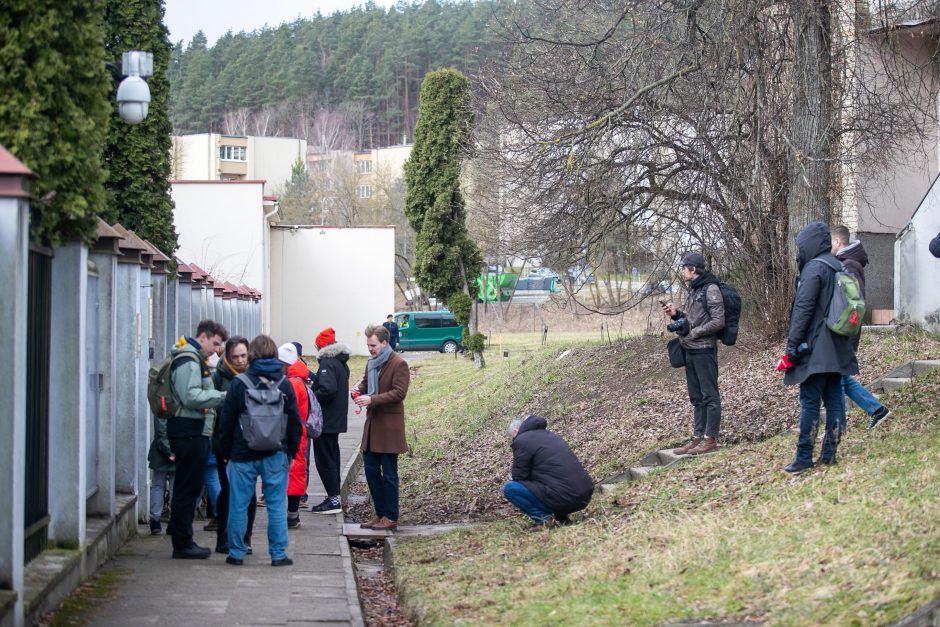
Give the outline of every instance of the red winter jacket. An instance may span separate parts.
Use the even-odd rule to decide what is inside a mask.
[[[300,445],[290,467],[289,472],[287,492],[287,496],[303,496],[306,492],[307,473],[306,468],[307,439],[306,428],[303,426]],[[288,376],[296,397],[298,410],[302,423],[306,422],[308,411],[308,397],[305,383],[308,379],[309,370],[303,361],[299,360],[288,368]]]

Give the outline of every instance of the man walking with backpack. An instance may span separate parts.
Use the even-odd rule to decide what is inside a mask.
[[[677,310],[673,303],[662,303],[663,312],[675,321],[668,328],[675,328],[685,355],[685,367],[687,386],[694,413],[693,438],[685,445],[676,449],[674,453],[697,455],[716,450],[720,426],[721,404],[718,382],[717,337],[725,326],[725,306],[718,279],[706,269],[705,259],[701,254],[690,252],[681,257],[680,270],[683,279],[688,282],[688,294],[684,311]]]
[[[248,506],[260,475],[268,513],[268,543],[272,566],[288,566],[294,563],[286,554],[288,542],[286,498],[289,462],[296,457],[301,441],[302,426],[292,385],[283,372],[282,362],[278,360],[278,349],[273,339],[260,334],[249,343],[249,365],[247,373],[237,375],[232,382],[221,410],[218,439],[220,454],[229,464],[230,498],[228,527],[229,533],[229,553],[226,564],[241,565],[248,549],[244,543]]]
[[[868,264],[869,258],[861,242],[857,240],[851,240],[849,230],[844,225],[836,225],[831,229],[832,243],[832,253],[838,260],[842,262],[847,272],[858,280],[863,298],[865,293],[865,272],[864,267]],[[868,430],[873,429],[892,413],[853,377],[847,375],[842,377],[842,384],[844,392],[855,404],[869,415]],[[853,350],[857,353],[860,341],[861,333],[852,337]],[[840,425],[840,435],[846,432],[846,425],[843,421]]]
[[[777,371],[785,371],[784,385],[800,384],[800,426],[795,458],[784,470],[791,474],[811,468],[817,463],[829,465],[835,463],[839,434],[839,425],[844,424],[844,397],[842,383],[843,376],[859,374],[851,338],[832,331],[826,323],[836,284],[836,274],[843,265],[831,254],[832,242],[829,226],[821,222],[814,222],[802,229],[796,238],[798,251],[797,266],[799,273],[791,314],[785,354],[777,365]],[[814,463],[813,452],[820,415],[821,402],[826,406],[825,434],[819,459]]]
[[[204,469],[209,450],[209,438],[212,434],[216,409],[221,405],[226,394],[215,389],[206,362],[207,356],[216,353],[229,336],[226,329],[215,320],[203,320],[197,326],[195,337],[182,337],[171,351],[170,381],[172,393],[178,406],[167,420],[167,435],[172,453],[175,459],[175,475],[168,530],[172,537],[173,559],[207,559],[211,551],[194,543],[192,523],[195,513],[196,501],[202,491]]]

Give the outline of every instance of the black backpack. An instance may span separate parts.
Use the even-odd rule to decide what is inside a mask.
[[[725,318],[725,327],[717,334],[719,339],[725,346],[731,346],[735,344],[737,340],[742,303],[741,298],[735,288],[724,282],[719,282],[719,287],[723,298]]]

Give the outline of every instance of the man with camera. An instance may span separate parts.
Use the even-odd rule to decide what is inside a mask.
[[[685,354],[685,367],[687,387],[694,411],[693,438],[685,445],[676,449],[674,453],[698,455],[716,450],[721,416],[721,404],[718,386],[717,335],[725,327],[725,309],[718,279],[706,269],[704,256],[694,252],[684,254],[680,263],[680,274],[688,284],[688,294],[684,311],[677,310],[673,303],[661,302],[663,312],[674,321],[666,327],[668,331],[677,333],[680,344]]]

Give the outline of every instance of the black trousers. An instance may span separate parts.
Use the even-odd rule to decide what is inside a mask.
[[[193,522],[197,501],[202,492],[204,471],[209,448],[209,439],[204,436],[194,436],[190,437],[169,437],[170,449],[175,456],[176,471],[173,490],[168,531],[171,536],[174,550],[184,550],[193,546]]]
[[[339,496],[341,492],[340,479],[340,450],[338,441],[339,433],[323,433],[317,438],[313,440],[314,461],[319,476],[324,486],[328,496]]]
[[[217,528],[217,541],[228,540],[227,525],[229,514],[230,490],[230,486],[227,475],[227,463],[217,457],[217,466],[221,488],[217,501],[217,510],[216,514]],[[252,495],[247,514],[247,519],[246,544],[250,544],[247,539],[251,536],[257,509],[257,495]]]
[[[703,436],[717,438],[719,433],[721,413],[721,404],[718,386],[718,363],[716,350],[705,350],[703,351],[686,351],[686,377],[689,397],[694,409],[694,424],[693,431],[695,436],[699,437]]]

